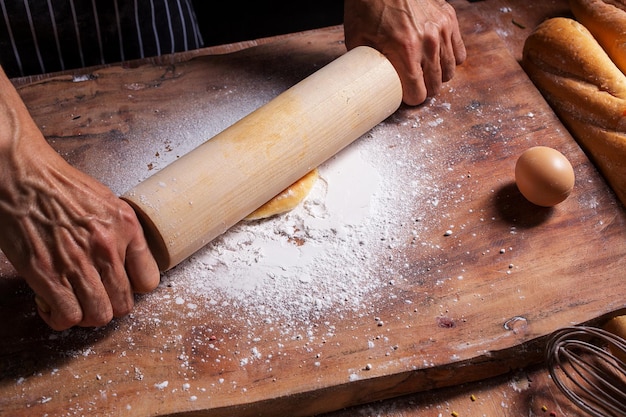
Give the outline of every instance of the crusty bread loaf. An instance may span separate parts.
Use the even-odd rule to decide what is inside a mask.
[[[624,73],[626,73],[626,0],[569,0],[570,8],[577,21],[585,26],[604,49],[615,64]]]
[[[626,340],[626,315],[622,315],[614,317],[604,324],[603,328],[608,331],[614,335]],[[623,351],[623,349],[619,349],[616,345],[609,345],[609,348],[613,354],[626,363],[626,352]]]
[[[575,138],[599,169],[624,205],[626,205],[626,77],[616,66],[592,35],[583,25],[574,20],[566,18],[554,18],[541,23],[527,39],[524,46],[522,64],[527,73]]]

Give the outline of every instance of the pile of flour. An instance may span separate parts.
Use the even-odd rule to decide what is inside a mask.
[[[196,304],[200,300],[207,306],[233,307],[238,311],[306,320],[318,318],[329,309],[336,309],[339,313],[366,308],[375,298],[376,289],[388,283],[379,272],[381,266],[379,256],[388,245],[387,235],[394,227],[394,209],[402,199],[397,194],[402,189],[395,181],[394,168],[384,164],[385,172],[379,171],[384,151],[376,142],[375,135],[369,135],[360,139],[319,167],[320,178],[305,201],[291,212],[260,221],[239,223],[164,276],[161,284],[175,289],[180,305],[192,298]]]

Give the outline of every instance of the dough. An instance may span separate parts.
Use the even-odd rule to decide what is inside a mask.
[[[244,219],[249,221],[263,219],[290,211],[303,201],[312,189],[319,176],[317,168],[308,173],[303,177],[256,210],[249,215]]]
[[[527,39],[524,46],[522,64],[527,73],[577,141],[598,168],[621,201],[626,205],[626,78],[587,29],[577,21],[567,18],[553,18],[543,22]]]
[[[577,21],[584,25],[591,33],[607,53],[612,60],[623,73],[626,73],[626,0],[570,0],[570,7]]]

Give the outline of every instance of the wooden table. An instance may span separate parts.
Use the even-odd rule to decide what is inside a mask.
[[[332,415],[543,415],[542,407],[575,416],[539,366],[544,342],[551,331],[566,324],[597,320],[623,309],[626,217],[623,208],[516,64],[522,41],[534,25],[546,16],[566,12],[563,2],[543,2],[539,5],[489,0],[471,4],[458,0],[457,7],[470,57],[439,97],[418,108],[403,108],[362,141],[387,147],[385,153],[434,178],[424,183],[410,170],[398,170],[397,185],[408,179],[433,195],[416,194],[410,212],[400,213],[379,260],[390,284],[364,303],[365,310],[324,312],[321,316],[282,324],[233,305],[206,303],[168,281],[153,294],[140,299],[135,314],[101,329],[76,329],[58,334],[45,328],[34,314],[31,294],[6,263],[1,268],[0,307],[8,319],[0,329],[0,410],[8,415],[52,414],[159,415],[186,411],[195,415],[310,415],[370,402]],[[199,136],[208,137],[342,52],[340,27],[296,35],[233,55],[200,57],[174,65],[148,65],[132,71],[114,67],[89,73],[95,77],[58,77],[21,85],[20,91],[45,135],[66,158],[120,192],[193,147]],[[509,177],[517,154],[526,147],[548,141],[569,155],[579,179],[575,194],[555,210],[537,210],[523,201]],[[428,154],[419,166],[404,156]],[[415,392],[423,393],[377,403],[372,402]],[[416,241],[430,243],[417,251]],[[296,235],[291,242],[306,244]],[[97,100],[105,96],[107,107]],[[403,227],[419,220],[419,226]]]
[[[474,383],[426,392],[352,408],[327,414],[327,417],[369,416],[400,417],[412,417],[449,416],[454,412],[461,416],[545,416],[553,412],[556,416],[581,417],[587,416],[566,398],[557,388],[543,363],[514,370],[508,374]],[[568,1],[561,0],[540,2],[527,2],[511,0],[487,0],[473,3],[475,10],[499,35],[515,59],[521,62],[523,42],[535,26],[545,19],[558,16],[570,16]]]

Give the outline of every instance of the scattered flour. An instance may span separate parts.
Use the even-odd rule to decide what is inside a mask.
[[[239,223],[188,259],[164,275],[161,284],[175,290],[176,304],[182,304],[191,301],[195,304],[204,303],[209,308],[234,306],[238,311],[305,320],[319,318],[330,309],[340,307],[339,312],[355,311],[374,301],[376,296],[376,290],[387,283],[380,271],[379,255],[383,253],[387,235],[393,223],[393,207],[398,206],[397,192],[403,187],[389,184],[397,181],[393,169],[404,169],[400,166],[380,173],[381,150],[373,136],[360,139],[319,167],[320,178],[307,198],[301,205],[289,213],[260,221]]]
[[[434,233],[440,237],[441,222],[447,222],[446,215],[430,217],[433,205],[444,211],[461,190],[443,191],[436,180],[442,171],[453,169],[454,160],[441,164],[443,147],[431,138],[432,129],[448,129],[440,110],[448,111],[451,104],[431,99],[417,117],[394,116],[392,120],[380,124],[319,167],[320,176],[306,200],[289,213],[262,220],[238,223],[185,261],[163,275],[160,289],[144,297],[136,317],[150,318],[146,311],[174,311],[182,317],[199,316],[210,310],[219,317],[228,317],[246,325],[266,322],[299,323],[332,327],[328,317],[338,320],[372,313],[397,295],[391,288],[412,273],[411,252],[430,250],[433,256],[438,256],[442,249],[430,239]],[[412,148],[413,156],[407,159],[406,151]],[[411,129],[408,135],[402,129]]]

